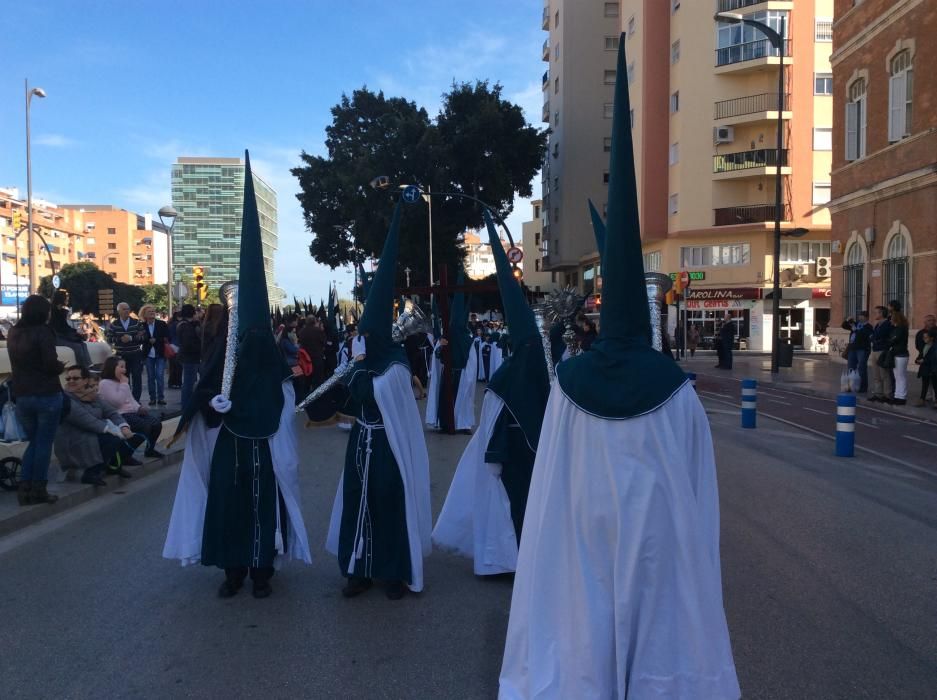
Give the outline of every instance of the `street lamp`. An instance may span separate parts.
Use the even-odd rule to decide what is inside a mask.
[[[167,308],[168,306],[167,318],[171,319],[173,311],[173,272],[172,249],[172,235],[175,221],[179,213],[171,205],[167,205],[159,209],[158,214],[161,223],[164,227],[168,227],[164,219],[169,219],[167,238]]]
[[[771,27],[761,22],[746,18],[742,14],[727,12],[719,12],[714,17],[715,21],[730,24],[744,24],[752,27],[761,32],[778,52],[780,59],[778,78],[777,113],[775,204],[774,251],[773,260],[771,374],[778,374],[779,367],[780,324],[779,320],[780,308],[780,264],[782,204],[782,192],[781,169],[783,161],[783,128],[784,96],[784,44],[785,22],[784,17],[780,17],[780,31],[776,31]]]
[[[27,177],[27,203],[28,237],[29,267],[29,280],[30,294],[38,289],[38,274],[35,245],[35,234],[33,228],[33,218],[31,172],[31,152],[30,119],[31,100],[33,96],[45,98],[47,93],[41,88],[29,88],[28,79],[24,80],[25,90],[26,142]]]

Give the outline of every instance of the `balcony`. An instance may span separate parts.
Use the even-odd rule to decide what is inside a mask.
[[[733,179],[772,176],[776,175],[779,169],[777,165],[777,149],[760,149],[714,155],[713,171],[717,179]],[[788,149],[781,149],[781,175],[788,175],[792,172],[788,164]]]
[[[776,120],[778,115],[778,96],[776,92],[751,95],[714,103],[714,120],[718,122],[720,126]],[[791,119],[791,94],[785,94],[783,99],[784,107],[782,118]]]
[[[543,105],[542,116],[542,122],[549,123],[550,121],[550,103],[548,99]]]
[[[546,62],[550,62],[550,43],[549,38],[544,41],[542,48],[542,60]]]
[[[542,29],[548,31],[549,27],[550,13],[548,6],[543,8],[542,23]]]
[[[744,73],[765,70],[766,67],[780,65],[781,59],[778,50],[774,48],[769,40],[763,39],[755,41],[738,44],[716,49],[716,74],[733,73]],[[791,39],[784,40],[783,53],[786,65],[791,63]]]
[[[542,79],[542,90],[547,90],[549,87],[549,82],[550,78],[549,74],[549,70],[544,72]]]
[[[714,226],[726,226],[750,224],[760,224],[774,222],[776,213],[776,204],[765,204],[745,205],[714,209]],[[782,221],[791,221],[791,213],[789,205],[785,204],[782,207]]]
[[[765,4],[769,0],[718,0],[718,12],[733,12],[745,8],[753,7],[758,5]],[[793,9],[793,0],[772,0],[771,10],[789,10]]]

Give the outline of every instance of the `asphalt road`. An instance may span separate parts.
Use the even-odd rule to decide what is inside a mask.
[[[177,469],[146,479],[0,541],[0,612],[5,652],[0,655],[0,697],[135,697],[488,698],[495,696],[510,598],[510,581],[474,578],[469,561],[436,552],[426,561],[426,590],[394,603],[376,589],[353,601],[339,596],[343,578],[322,545],[348,434],[333,427],[301,432],[303,508],[316,559],[313,566],[288,566],[273,579],[274,596],[261,602],[243,594],[225,602],[215,597],[220,572],[200,567],[183,568],[159,557],[175,488]],[[717,448],[723,513],[722,549],[727,616],[745,698],[925,698],[937,687],[937,536],[937,480],[871,459],[834,460],[827,441],[763,419],[757,431],[741,431],[736,411],[708,401]],[[439,511],[466,437],[429,434],[434,512]]]

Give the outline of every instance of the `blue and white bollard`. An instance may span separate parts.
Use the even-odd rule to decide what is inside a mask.
[[[856,396],[850,393],[842,393],[837,396],[836,439],[835,455],[839,457],[854,457],[855,438]]]
[[[685,374],[694,390],[696,390],[697,382],[697,377],[696,373],[689,372]]]
[[[741,427],[752,429],[756,428],[756,409],[757,381],[753,379],[743,379],[741,393]]]

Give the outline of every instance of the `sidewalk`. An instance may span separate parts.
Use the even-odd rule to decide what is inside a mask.
[[[697,351],[695,358],[682,360],[678,363],[688,372],[696,372],[698,377],[729,378],[738,381],[744,378],[754,378],[760,386],[772,386],[782,390],[834,399],[840,392],[841,375],[847,365],[838,358],[833,359],[826,355],[812,354],[795,354],[792,368],[780,368],[776,376],[770,373],[771,359],[769,354],[743,353],[734,353],[732,370],[715,369],[716,355],[710,351]],[[917,367],[912,364],[913,370],[908,372],[908,403],[904,406],[892,406],[867,400],[864,395],[858,395],[858,403],[868,405],[900,415],[904,414],[922,420],[937,423],[937,412],[931,403],[924,407],[912,407],[911,402],[920,395],[920,380],[916,377]]]

